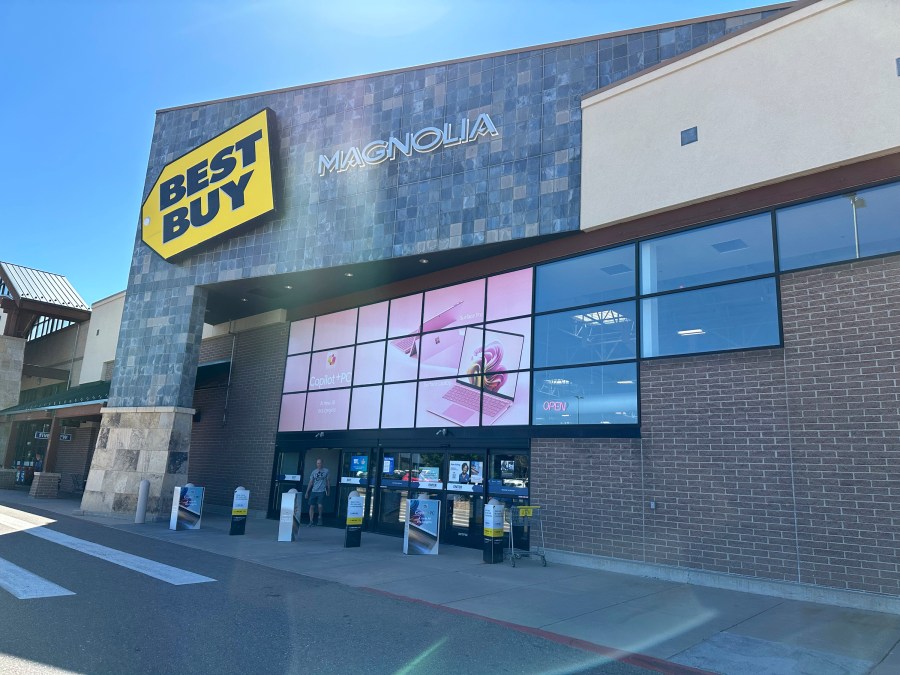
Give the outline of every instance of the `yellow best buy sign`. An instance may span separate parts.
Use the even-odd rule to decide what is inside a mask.
[[[165,259],[169,259],[275,210],[271,146],[274,112],[265,109],[165,166],[141,208],[142,240]]]

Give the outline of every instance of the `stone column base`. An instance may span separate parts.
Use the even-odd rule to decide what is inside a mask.
[[[59,486],[61,475],[57,473],[41,472],[36,472],[28,495],[33,498],[58,498],[59,492]]]
[[[184,485],[187,481],[189,445],[194,410],[174,407],[140,407],[136,408],[107,408],[102,411],[102,421],[80,509],[87,514],[134,516],[140,483],[144,478],[150,481],[150,487],[146,521],[169,520],[173,490],[176,485]]]

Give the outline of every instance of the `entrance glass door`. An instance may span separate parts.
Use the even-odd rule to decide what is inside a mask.
[[[412,470],[412,453],[385,450],[380,453],[378,469],[380,473],[380,480],[376,510],[376,529],[381,532],[402,535],[404,530],[406,513],[406,503],[409,496],[410,481]]]
[[[495,498],[504,503],[509,507],[529,504],[529,490],[530,458],[527,452],[511,450],[491,450],[488,477],[488,498]],[[520,527],[516,526],[514,533],[516,548],[523,548],[527,550],[529,546],[529,532],[527,527]],[[509,533],[509,526],[505,524],[505,531]]]
[[[293,488],[302,494],[304,490],[301,473],[304,451],[296,450],[288,450],[277,453],[275,472],[275,478],[269,506],[269,517],[276,517],[280,509],[282,495]]]
[[[448,477],[443,530],[443,538],[449,544],[478,548],[482,546],[483,532],[483,513],[486,463],[484,451],[451,451],[448,458]]]
[[[339,491],[339,523],[342,527],[346,522],[348,498],[354,491],[365,499],[363,528],[368,529],[372,519],[374,503],[374,487],[376,472],[372,471],[375,459],[374,454],[367,449],[345,449],[341,458],[341,467]]]

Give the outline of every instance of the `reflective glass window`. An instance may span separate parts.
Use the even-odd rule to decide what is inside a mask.
[[[642,348],[644,357],[673,355],[779,345],[778,307],[775,280],[768,278],[661,296],[642,300],[641,314]]]
[[[536,285],[535,312],[586,305],[635,295],[635,255],[633,245],[613,249],[576,257],[540,266],[536,268]]]
[[[636,358],[636,302],[623,302],[536,316],[534,332],[535,339],[534,366],[539,367],[580,364]]]
[[[858,192],[851,197],[855,207],[859,242],[859,253],[862,257],[900,251],[900,183],[893,184]]]
[[[638,424],[637,371],[636,362],[627,363],[536,371],[534,375],[533,425],[614,424]]]
[[[774,257],[770,214],[766,213],[650,240],[641,244],[641,291],[646,294],[691,287],[774,272]]]
[[[776,219],[780,265],[783,271],[856,258],[852,200],[845,195],[776,210]]]

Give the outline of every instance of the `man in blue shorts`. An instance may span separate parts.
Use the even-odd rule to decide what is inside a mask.
[[[311,472],[310,480],[307,488],[306,495],[309,505],[309,527],[315,525],[314,518],[314,514],[315,506],[318,505],[318,525],[322,525],[324,505],[325,501],[329,494],[329,470],[323,467],[323,463],[322,459],[316,459],[316,469]]]

